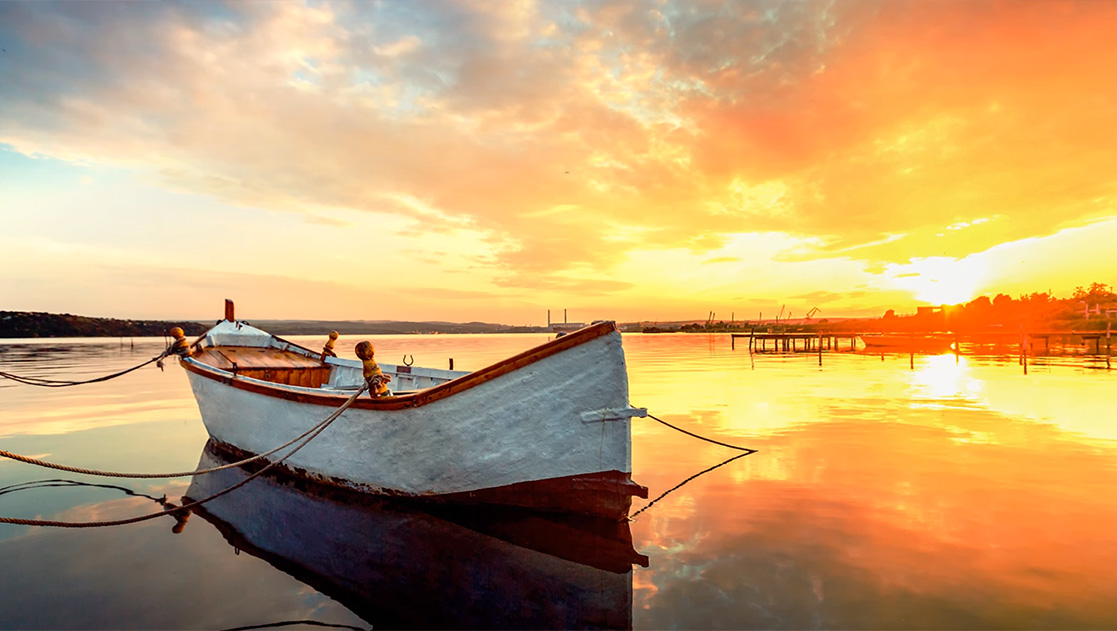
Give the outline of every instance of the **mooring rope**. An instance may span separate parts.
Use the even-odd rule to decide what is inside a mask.
[[[36,466],[73,473],[104,477],[139,479],[147,479],[188,477],[216,472],[239,467],[266,458],[304,438],[332,420],[328,418],[287,442],[271,450],[239,461],[215,467],[185,472],[161,473],[139,473],[104,471],[77,467],[50,462],[11,452],[0,450],[0,457],[4,457]]]
[[[648,413],[648,417],[670,428],[698,439],[733,449],[756,454],[757,450],[733,445],[708,438],[699,435],[688,431],[666,422]]]
[[[369,386],[365,384],[336,410],[318,425],[316,429],[291,451],[278,460],[270,462],[258,471],[230,487],[202,499],[156,513],[119,520],[87,522],[69,522],[0,517],[0,523],[31,526],[70,528],[87,528],[125,525],[149,520],[168,515],[184,515],[194,508],[225,495],[253,480],[272,468],[280,464],[306,446],[323,431],[357,400]]]
[[[329,623],[312,620],[291,620],[284,621],[237,627],[226,629],[223,631],[247,631],[259,629],[275,628],[298,625],[312,626],[328,628],[349,629],[356,631],[366,631],[365,627],[359,627],[342,624]]]
[[[32,377],[17,375],[0,370],[0,377],[31,386],[56,388],[90,384],[106,381],[122,376],[152,363],[158,362],[168,356],[169,348],[162,353],[140,364],[118,372],[92,379],[79,381],[50,379],[38,377]]]
[[[707,438],[678,427],[660,419],[649,413],[648,417],[670,428],[698,439],[729,448],[746,452],[730,458],[714,466],[699,472],[687,478],[675,486],[661,494],[634,513],[621,520],[632,520],[671,493],[693,480],[701,476],[736,460],[758,452],[758,450],[738,446]]]
[[[732,462],[757,452],[755,450],[747,450],[749,453],[743,453],[732,457],[714,466],[694,474],[652,500],[646,505],[631,515],[626,518],[631,521],[637,516],[650,508],[655,504],[674,491],[680,488],[694,479]]]
[[[130,496],[141,497],[166,505],[166,498],[157,498],[122,486],[92,483],[65,479],[43,479],[9,485],[0,488],[0,496],[25,491],[43,488],[64,487],[89,487],[116,490]]]

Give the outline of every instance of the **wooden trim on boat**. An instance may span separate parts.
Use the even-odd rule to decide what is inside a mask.
[[[616,323],[609,321],[589,326],[458,378],[415,393],[380,398],[360,397],[351,407],[363,409],[396,410],[422,406],[482,384],[541,360],[608,334],[617,331]],[[182,367],[195,374],[227,384],[235,388],[259,394],[304,403],[336,407],[352,394],[341,392],[337,394],[295,392],[282,388],[238,379],[226,371],[221,371],[188,359],[181,362]]]

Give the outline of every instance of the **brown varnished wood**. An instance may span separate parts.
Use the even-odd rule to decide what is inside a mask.
[[[612,322],[602,322],[579,330],[448,382],[414,393],[375,399],[362,397],[355,401],[352,407],[379,410],[397,410],[422,406],[472,388],[559,353],[616,331],[616,325]],[[185,369],[198,375],[225,383],[239,389],[259,394],[302,403],[337,407],[352,394],[341,392],[337,394],[293,392],[278,388],[228,377],[187,362],[181,362]],[[223,349],[217,347],[206,351]]]
[[[316,367],[318,368],[301,369],[279,368],[238,370],[237,375],[279,384],[315,388],[319,388],[329,380],[330,371],[329,367]]]
[[[206,348],[200,355],[195,355],[195,360],[222,370],[231,371],[236,367],[237,371],[260,369],[318,369],[324,365],[318,358],[310,358],[298,353],[271,348],[222,346]]]

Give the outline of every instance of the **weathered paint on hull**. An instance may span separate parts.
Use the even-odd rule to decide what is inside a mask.
[[[307,487],[325,495],[335,490],[344,494],[360,493],[404,498],[426,505],[447,505],[462,506],[499,505],[536,511],[582,514],[617,520],[628,514],[633,496],[648,498],[648,489],[632,481],[630,473],[616,471],[602,472],[523,482],[505,486],[458,493],[423,495],[414,495],[387,490],[373,491],[357,488],[347,480],[332,479],[281,463],[272,468],[280,475],[290,476],[310,483]],[[229,462],[245,460],[257,455],[211,439],[208,448]],[[257,470],[265,465],[261,464],[248,465],[251,470]]]
[[[448,501],[505,503],[551,510],[570,510],[568,505],[550,505],[581,490],[611,501],[589,500],[575,511],[619,516],[625,514],[632,494],[646,496],[646,489],[630,482],[631,450],[629,414],[593,416],[595,410],[628,410],[627,378],[620,334],[614,331],[451,395],[416,407],[398,409],[350,408],[315,440],[286,461],[289,469],[321,482],[345,486],[368,493],[429,497],[444,496]],[[313,427],[332,412],[333,407],[261,394],[191,370],[187,372],[205,424],[212,438],[250,454],[264,453]]]
[[[527,516],[493,518],[478,510],[464,520],[460,514],[433,514],[388,502],[365,505],[340,502],[263,477],[236,494],[216,499],[196,512],[219,529],[231,545],[265,561],[336,600],[379,628],[632,628],[632,563],[647,565],[647,558],[633,551],[627,523],[602,524]],[[194,478],[187,494],[196,500],[243,480],[245,471],[233,469]],[[225,463],[207,446],[198,465],[203,468]]]

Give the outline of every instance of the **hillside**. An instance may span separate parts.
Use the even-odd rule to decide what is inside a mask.
[[[207,326],[197,322],[181,321],[128,320],[36,312],[0,311],[0,338],[73,337],[126,337],[163,336],[174,326],[182,327],[188,336],[195,336],[204,332]]]

